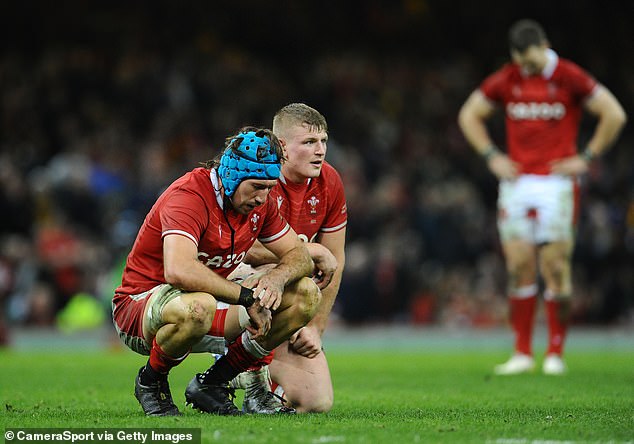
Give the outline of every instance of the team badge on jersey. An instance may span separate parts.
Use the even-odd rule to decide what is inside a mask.
[[[312,214],[316,214],[317,212],[316,207],[317,205],[320,201],[313,195],[307,202],[310,206],[311,207],[310,212]]]
[[[556,96],[558,89],[558,88],[554,83],[550,82],[549,82],[547,88],[549,97],[553,98],[554,97]]]
[[[520,97],[522,93],[521,87],[517,85],[514,85],[512,88],[512,93],[513,97]]]
[[[251,218],[250,220],[252,224],[252,231],[256,231],[258,227],[258,224],[260,216],[258,214],[254,214]]]
[[[278,196],[277,199],[277,205],[278,209],[280,209],[283,202],[283,198],[282,196]]]

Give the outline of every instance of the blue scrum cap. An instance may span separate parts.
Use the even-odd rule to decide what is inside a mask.
[[[221,179],[227,196],[231,197],[241,182],[247,179],[254,179],[275,180],[279,178],[281,165],[281,161],[271,144],[270,138],[257,136],[256,131],[240,132],[235,138],[230,141],[221,158],[218,172]],[[238,138],[243,138],[237,148],[233,147]]]

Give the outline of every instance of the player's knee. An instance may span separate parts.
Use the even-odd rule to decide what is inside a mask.
[[[206,301],[199,299],[192,299],[186,303],[180,313],[178,327],[188,336],[204,336],[210,329],[216,306],[215,301]]]
[[[333,405],[333,396],[323,396],[316,400],[311,408],[310,412],[315,413],[327,413],[332,409]]]
[[[542,263],[542,273],[549,282],[550,280],[550,284],[559,287],[564,286],[566,280],[570,274],[570,266],[569,261],[565,258],[549,258]]]
[[[566,258],[560,258],[555,261],[554,267],[556,275],[562,282],[570,273],[571,266],[569,260]]]
[[[517,288],[528,285],[535,281],[536,277],[536,272],[534,266],[530,266],[529,264],[521,262],[515,262],[507,264],[507,268],[508,284],[510,288]]]
[[[296,298],[296,302],[295,306],[297,311],[297,315],[307,324],[314,316],[321,300],[321,293],[318,287],[312,279],[304,277],[295,284]]]
[[[506,269],[508,284],[509,288],[516,288],[520,286],[520,282],[521,282],[519,270],[515,267],[510,265],[507,265],[507,271]]]
[[[312,396],[306,399],[302,399],[295,402],[294,405],[297,411],[301,413],[325,413],[329,412],[332,408],[334,402],[332,393],[324,393],[316,396]]]

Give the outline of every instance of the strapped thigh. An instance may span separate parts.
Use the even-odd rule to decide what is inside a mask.
[[[165,323],[162,317],[162,312],[164,308],[168,303],[186,292],[169,284],[163,284],[156,287],[151,298],[148,302],[145,313],[144,324],[153,337],[156,333]]]

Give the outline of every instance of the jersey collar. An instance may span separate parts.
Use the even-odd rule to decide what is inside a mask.
[[[559,58],[556,52],[550,48],[547,48],[546,51],[547,62],[542,72],[542,76],[546,79],[550,79],[552,76],[558,64]]]
[[[312,178],[308,178],[306,181],[299,184],[297,184],[291,181],[287,181],[287,180],[283,173],[279,176],[278,180],[286,185],[290,185],[289,184],[296,186],[309,185],[311,182]]]
[[[221,193],[221,187],[217,172],[215,168],[210,169],[210,180],[215,193],[216,199],[221,209],[224,209],[224,201],[223,197]]]

